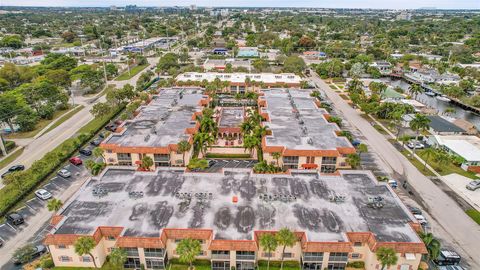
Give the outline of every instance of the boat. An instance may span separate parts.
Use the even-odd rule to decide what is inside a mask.
[[[424,95],[431,96],[432,96],[432,97],[436,95],[434,94],[436,93],[428,91],[424,93],[426,94]]]
[[[440,95],[442,96],[436,96],[436,100],[437,99],[444,102],[450,102],[451,100],[444,95]]]

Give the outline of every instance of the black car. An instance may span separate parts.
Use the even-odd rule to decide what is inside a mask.
[[[88,149],[83,149],[79,150],[79,153],[85,156],[90,156],[92,155],[92,151]]]
[[[97,138],[90,142],[91,145],[98,146],[101,144],[102,140],[99,138]]]
[[[24,251],[26,253],[28,253],[28,258],[30,258],[29,262],[39,257],[43,254],[47,252],[47,250],[46,246],[42,245],[34,246],[29,245]],[[13,257],[13,262],[15,265],[19,265],[23,263],[25,263],[25,261],[22,262],[21,259],[22,260],[20,256],[17,256]]]
[[[434,261],[437,265],[442,266],[453,265],[457,265],[459,264],[461,260],[461,256],[454,251],[448,250],[441,250],[439,255],[438,258],[434,259]]]
[[[24,223],[24,218],[19,214],[15,212],[9,213],[6,217],[7,222],[13,225],[20,225]]]
[[[3,245],[3,242],[4,241],[0,240],[0,249]]]
[[[411,206],[407,206],[407,207],[412,214],[417,215],[422,215],[422,210],[416,207]]]
[[[11,166],[6,172],[1,175],[2,178],[7,175],[14,172],[18,171],[22,171],[25,170],[25,166],[23,165],[13,165],[15,166]]]
[[[113,124],[110,124],[106,126],[105,129],[112,132],[115,132],[116,128],[117,130],[117,125]]]

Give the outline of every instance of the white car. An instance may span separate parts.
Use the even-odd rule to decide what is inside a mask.
[[[58,171],[57,174],[62,177],[67,178],[71,176],[71,172],[65,169],[62,169]]]
[[[414,149],[412,148],[419,149],[423,149],[425,148],[424,144],[423,144],[419,142],[411,141],[413,142],[409,142],[407,145],[410,149]]]
[[[480,188],[480,180],[474,180],[476,181],[472,181],[467,184],[466,187],[469,190],[474,191],[479,188]]]
[[[40,189],[36,191],[35,190],[35,195],[39,198],[43,200],[47,200],[51,198],[52,198],[52,194],[46,190],[44,189]]]
[[[414,215],[414,216],[421,225],[426,225],[428,223],[426,219],[423,215]]]

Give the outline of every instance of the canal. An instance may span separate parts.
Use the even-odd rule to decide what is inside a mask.
[[[422,93],[417,96],[416,100],[424,104],[429,107],[433,108],[437,110],[439,115],[443,115],[443,112],[448,108],[455,108],[455,113],[450,114],[449,116],[454,118],[463,119],[473,124],[480,130],[480,115],[470,111],[464,109],[449,102],[442,101],[434,97],[429,96]],[[406,82],[400,79],[393,80],[389,78],[382,78],[382,81],[394,87],[398,86],[404,90],[407,94],[410,85]]]

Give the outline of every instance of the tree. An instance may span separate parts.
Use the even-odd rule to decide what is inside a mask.
[[[440,242],[434,237],[432,233],[427,233],[421,232],[419,236],[420,236],[426,247],[428,252],[428,259],[434,259],[438,258],[439,254],[440,254],[441,246]]]
[[[282,246],[281,263],[281,268],[279,269],[283,270],[284,259],[285,251],[286,247],[293,247],[298,240],[296,236],[290,229],[286,228],[282,228],[276,233],[275,237],[278,243],[278,245]]]
[[[59,211],[63,205],[63,202],[61,200],[54,198],[50,200],[49,200],[47,204],[47,208],[50,212],[54,212],[54,213]]]
[[[396,264],[398,260],[398,257],[395,250],[391,248],[381,247],[379,249],[378,247],[376,254],[377,260],[381,263],[382,267],[381,270],[385,270],[385,267],[389,267]]]
[[[360,157],[359,155],[354,153],[355,154],[348,154],[347,157],[346,161],[351,167],[355,169],[356,168],[360,165],[361,162]]]
[[[14,121],[17,116],[23,114],[27,108],[26,103],[24,97],[20,94],[13,91],[10,91],[0,94],[0,121],[8,125],[11,130],[11,132],[15,132],[14,125]]]
[[[381,95],[386,91],[388,87],[385,83],[379,82],[372,82],[369,84],[369,88],[374,94]]]
[[[411,138],[409,135],[403,135],[399,137],[399,141],[403,142],[402,143],[402,147],[404,147],[405,143],[409,141]]]
[[[362,153],[366,153],[368,152],[368,148],[366,144],[360,143],[357,148],[357,151],[360,159],[361,161],[361,155]]]
[[[282,155],[282,153],[280,152],[274,152],[271,154],[272,156],[276,161],[277,166],[280,166],[279,160]]]
[[[434,161],[437,163],[438,167],[439,170],[442,171],[444,167],[449,165],[452,161],[451,155],[444,151],[438,151],[434,156]]]
[[[75,39],[77,37],[76,34],[70,31],[65,31],[61,36],[64,40],[64,41],[68,43],[72,43]]]
[[[0,41],[0,46],[3,47],[8,47],[12,48],[17,49],[21,48],[23,46],[23,42],[22,38],[18,35],[6,35],[8,36],[4,36]]]
[[[125,250],[121,248],[114,248],[108,256],[109,262],[114,268],[115,269],[123,269],[123,267],[127,259],[127,254]]]
[[[364,65],[360,63],[354,63],[351,68],[350,71],[350,76],[353,78],[358,78],[365,72],[364,69]]]
[[[419,84],[412,84],[409,89],[409,91],[413,96],[416,99],[418,95],[419,94],[424,92],[422,88]]]
[[[298,44],[300,47],[307,48],[311,48],[315,47],[315,42],[311,37],[307,36],[302,36],[298,42]]]
[[[93,176],[95,176],[99,174],[102,170],[105,164],[103,163],[98,163],[90,159],[85,161],[85,166],[90,172]]]
[[[176,54],[172,53],[168,53],[161,57],[160,59],[158,65],[157,63],[157,68],[162,72],[166,72],[172,68],[176,68],[175,69],[179,68],[178,60],[178,56]]]
[[[193,268],[193,263],[197,255],[202,251],[201,249],[201,245],[199,241],[195,239],[185,238],[187,239],[182,239],[178,244],[176,248],[176,252],[179,257],[179,261],[184,263],[188,263],[189,265],[189,269],[192,270]]]
[[[103,149],[99,147],[95,147],[92,152],[93,156],[96,158],[97,158],[101,157],[103,162],[105,163],[105,160],[103,154],[104,154],[104,150]]]
[[[177,145],[178,150],[181,154],[182,153],[183,166],[185,166],[185,153],[189,151],[191,148],[191,146],[189,142],[185,140],[181,140]]]
[[[415,141],[417,141],[421,131],[424,131],[428,129],[430,121],[430,119],[425,116],[426,115],[416,113],[414,118],[410,121],[409,125],[412,130],[416,131],[416,137]],[[413,150],[414,154],[412,157],[414,156],[416,151],[416,147],[414,147]]]
[[[95,258],[92,253],[92,251],[95,247],[96,245],[95,241],[92,237],[86,236],[77,239],[74,244],[75,253],[79,255],[80,256],[89,255],[91,258],[95,268],[98,268],[96,263]]]
[[[48,70],[45,74],[45,78],[53,84],[58,87],[66,88],[70,87],[72,82],[71,79],[69,72],[63,69],[57,69],[53,70]]]
[[[14,257],[19,263],[24,264],[29,262],[33,259],[33,255],[35,252],[36,251],[35,247],[31,244],[30,244],[23,247],[16,249],[13,255],[13,259]]]
[[[154,164],[153,160],[150,156],[144,155],[141,161],[141,168],[145,170],[150,170],[150,169]]]
[[[303,72],[303,71],[306,67],[306,65],[303,59],[297,56],[290,56],[286,58],[283,65],[283,71],[286,72],[296,73],[298,74]]]
[[[262,72],[267,69],[269,65],[267,61],[263,59],[254,59],[252,65],[257,71]]]
[[[260,236],[260,245],[264,251],[268,254],[267,266],[267,270],[269,270],[269,266],[272,252],[273,252],[277,249],[278,245],[277,239],[276,238],[273,234],[269,233],[265,233]]]
[[[118,75],[118,69],[116,65],[112,63],[107,63],[105,67],[107,75],[108,78],[112,78]]]
[[[99,102],[94,105],[90,111],[94,116],[96,118],[100,118],[104,117],[108,115],[112,112],[112,107],[106,103],[102,102]]]
[[[428,147],[423,151],[424,159],[424,164],[423,171],[426,171],[426,168],[429,158],[436,155],[436,149],[432,148],[433,147]]]

